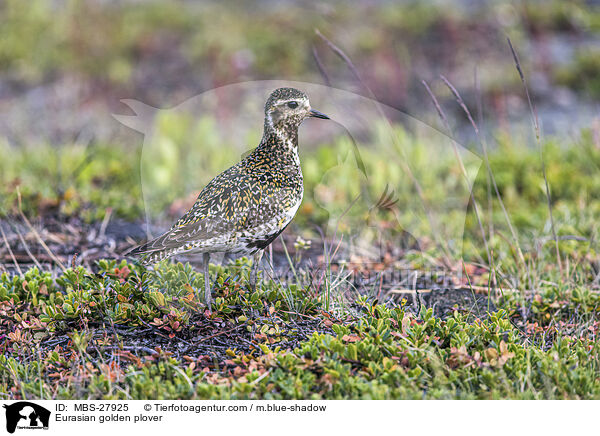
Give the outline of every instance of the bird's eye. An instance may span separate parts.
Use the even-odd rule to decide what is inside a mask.
[[[294,101],[289,101],[291,102],[287,102],[289,103],[287,104],[289,108],[294,109],[298,107],[298,102]]]

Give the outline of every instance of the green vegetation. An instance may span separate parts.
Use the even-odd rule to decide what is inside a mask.
[[[573,61],[568,65],[558,69],[555,73],[557,83],[579,91],[586,94],[588,98],[596,100],[600,97],[600,50],[594,47],[578,51]]]
[[[0,140],[0,152],[4,157],[0,162],[0,210],[6,214],[17,214],[19,210],[19,193],[21,197],[21,208],[29,217],[47,213],[63,216],[79,215],[89,222],[103,218],[107,208],[112,208],[118,216],[129,219],[140,218],[144,209],[141,200],[141,186],[139,182],[139,155],[124,147],[96,144],[88,148],[77,144],[67,144],[58,148],[47,144],[31,144],[16,148]]]
[[[270,281],[253,293],[244,288],[250,268],[243,260],[226,268],[211,268],[216,277],[216,311],[206,313],[200,300],[202,277],[184,265],[161,265],[155,278],[131,264],[101,261],[99,274],[93,276],[82,269],[67,271],[55,280],[33,268],[20,278],[3,275],[0,286],[0,311],[4,328],[9,329],[0,363],[0,391],[13,398],[167,398],[328,399],[343,398],[600,398],[600,348],[598,340],[600,296],[576,289],[570,297],[549,291],[535,296],[531,323],[520,332],[511,321],[520,317],[520,306],[507,295],[505,308],[482,320],[457,312],[445,320],[433,316],[433,309],[423,310],[418,318],[404,309],[403,303],[372,306],[362,297],[338,316],[323,310],[323,296],[291,287],[284,298],[282,287]],[[200,328],[207,328],[213,336],[237,330],[221,361],[216,361],[213,353],[181,353],[179,337],[192,346]],[[124,326],[154,326],[152,334],[135,333],[139,341],[118,334]],[[306,337],[290,348],[290,338],[298,328]],[[97,354],[109,349],[116,350],[117,360],[106,360]],[[173,339],[154,348],[142,345],[159,339],[159,335]],[[297,326],[302,319],[312,320],[315,333]],[[573,322],[573,313],[578,317],[578,330],[564,334]]]
[[[64,2],[60,7],[48,0],[7,0],[0,5],[0,70],[13,80],[31,85],[65,74],[93,83],[129,91],[134,89],[152,98],[156,95],[141,88],[135,76],[136,69],[174,62],[186,73],[179,82],[191,81],[196,74],[213,78],[212,86],[255,78],[305,77],[316,78],[312,48],[319,40],[314,31],[319,28],[333,40],[344,41],[344,46],[362,65],[377,66],[371,86],[390,92],[389,83],[410,72],[410,64],[431,61],[422,58],[410,47],[423,47],[425,54],[433,56],[439,53],[433,46],[440,43],[439,35],[456,29],[482,26],[487,29],[477,34],[479,38],[490,38],[489,50],[499,54],[497,42],[508,31],[519,41],[530,33],[536,35],[563,33],[576,35],[595,34],[600,28],[600,11],[596,5],[584,1],[516,4],[512,2],[483,3],[473,10],[467,10],[465,5],[458,4],[451,8],[442,3],[413,1],[400,4],[379,5],[359,4],[349,7],[341,1],[322,8],[307,8],[293,3],[266,11],[251,3],[233,6],[228,2],[205,2],[201,4],[157,1],[145,2],[143,7],[131,2],[118,2],[108,5],[80,0]],[[491,90],[519,86],[510,74],[498,74],[489,85]],[[478,59],[489,72],[506,70],[510,65],[496,62],[505,56],[489,56]],[[457,52],[463,55],[476,49],[460,46]],[[322,51],[321,55],[325,61],[333,61],[333,54]],[[566,80],[566,84],[578,90],[577,82]],[[452,57],[457,53],[448,45],[448,54]],[[393,48],[385,46],[391,40],[395,41]],[[223,37],[221,29],[227,29],[227,37]],[[573,75],[580,69],[574,64]]]
[[[240,154],[233,144],[222,146],[211,118],[192,122],[186,118],[170,116],[158,124],[155,142],[160,144],[160,160],[152,154],[147,172],[161,176],[159,181],[145,179],[144,198],[140,178],[140,158],[144,144],[135,149],[117,144],[51,146],[37,145],[16,148],[0,141],[0,152],[5,158],[0,161],[0,211],[12,216],[19,214],[18,192],[22,199],[21,208],[29,217],[51,212],[63,217],[80,216],[90,222],[103,219],[108,207],[115,216],[130,220],[142,218],[147,211],[152,218],[167,222],[177,218],[182,209],[172,207],[186,201],[216,174],[239,160]],[[428,206],[445,227],[453,226],[462,229],[461,216],[469,200],[456,160],[449,142],[430,145],[440,137],[414,136],[398,125],[393,131],[397,142],[392,144],[376,134],[358,148],[368,178],[360,171],[351,142],[342,137],[313,149],[301,149],[305,188],[305,197],[294,224],[296,232],[305,232],[307,237],[315,236],[314,226],[327,227],[328,220],[336,221],[360,194],[360,199],[339,223],[339,232],[368,224],[372,228],[382,223],[412,223],[410,230],[433,233],[423,214],[420,222],[414,223],[415,210]],[[567,239],[561,243],[566,251],[593,250],[600,207],[593,199],[600,197],[600,151],[594,131],[585,130],[567,145],[550,136],[544,143],[544,155],[558,235]],[[489,163],[512,226],[517,230],[520,248],[526,252],[536,251],[535,244],[552,236],[548,231],[549,220],[539,150],[521,146],[500,134],[497,146],[489,152]],[[473,194],[480,207],[481,217],[486,226],[494,228],[496,233],[485,235],[501,260],[516,247],[505,239],[510,235],[509,226],[495,192],[491,196],[484,165],[478,158],[472,168],[479,171],[473,179]],[[464,251],[467,258],[487,260],[474,209],[470,206],[466,214]],[[387,186],[392,192],[392,197],[405,207],[395,209],[395,215],[384,210],[374,216],[370,209],[377,203]],[[411,170],[426,195],[424,204],[417,194],[413,182],[401,165],[403,160],[409,162]],[[465,201],[447,211],[443,202],[450,193]],[[258,130],[249,141],[258,142]],[[206,154],[215,155],[215,159],[205,159]],[[435,152],[436,160],[429,158]]]
[[[263,11],[252,2],[232,8],[230,2],[122,2],[7,0],[0,4],[0,89],[8,118],[0,126],[0,398],[8,399],[206,399],[380,399],[419,398],[462,399],[600,399],[600,256],[598,248],[600,224],[600,131],[595,123],[576,133],[563,131],[535,142],[509,132],[508,121],[519,117],[527,124],[522,86],[504,40],[509,34],[520,56],[533,99],[546,109],[560,100],[575,116],[600,97],[600,58],[594,44],[600,31],[600,8],[592,2],[492,2],[478,7],[434,2],[359,2],[351,7],[342,2],[308,7],[293,3]],[[161,262],[152,272],[116,257],[139,238],[144,217],[164,227],[180,216],[201,187],[248,151],[239,147],[259,142],[260,127],[224,141],[219,122],[251,113],[225,104],[199,117],[161,110],[144,145],[107,134],[104,113],[125,112],[115,101],[126,96],[160,107],[226,84],[278,78],[331,84],[335,89],[368,90],[389,105],[403,105],[416,119],[395,113],[390,123],[367,122],[354,136],[305,137],[300,151],[306,195],[276,261],[287,261],[294,280],[264,271],[258,290],[248,290],[249,262],[246,258],[210,268],[215,300],[210,312],[202,299],[204,279],[190,264]],[[461,144],[458,160],[449,138],[415,120],[436,116],[420,82],[425,78],[451,122],[463,114],[437,76],[443,72],[461,92],[490,144],[486,162],[482,143]],[[385,273],[404,268],[420,273],[436,271],[427,287],[418,275],[392,289],[383,286]],[[316,29],[350,55],[363,83],[317,33]],[[369,257],[343,251],[353,244],[365,246]],[[453,126],[462,138],[473,133],[467,123]],[[363,272],[375,279],[359,286],[353,279]],[[467,302],[454,302],[452,292],[472,298]],[[291,236],[299,236],[292,254],[287,252]],[[322,230],[331,246],[320,252]],[[488,127],[478,120],[479,98]],[[310,255],[311,270],[299,262]],[[112,224],[123,226],[107,237]],[[337,243],[344,247],[331,259]]]
[[[468,308],[458,307],[449,318],[434,316],[431,309],[422,308],[418,317],[405,306],[405,300],[386,299],[385,304],[374,304],[372,297],[348,298],[349,282],[333,289],[325,282],[304,287],[268,280],[254,293],[247,290],[249,265],[245,258],[224,267],[211,266],[216,298],[213,313],[208,313],[202,300],[203,278],[188,265],[163,263],[151,274],[136,265],[100,260],[97,274],[80,267],[57,276],[31,268],[22,277],[3,274],[0,283],[0,311],[5,338],[0,363],[0,391],[12,398],[513,398],[600,398],[600,348],[598,344],[600,295],[592,284],[597,274],[598,256],[595,246],[599,210],[593,200],[600,191],[596,176],[600,157],[591,134],[584,132],[575,147],[560,147],[549,139],[544,148],[560,242],[562,273],[558,267],[548,222],[539,157],[535,150],[519,149],[503,140],[490,156],[490,163],[506,208],[519,234],[519,247],[512,242],[505,218],[493,196],[489,215],[485,171],[480,171],[473,191],[481,205],[486,230],[491,221],[495,232],[485,235],[494,253],[492,274],[466,264],[467,285],[486,289],[494,279],[499,287],[487,296],[500,310],[478,318]],[[138,182],[129,172],[135,167],[135,159],[110,148],[99,148],[93,161],[75,178],[59,178],[50,165],[36,173],[36,159],[47,162],[68,158],[73,167],[85,157],[83,151],[29,156],[9,152],[7,166],[30,188],[21,190],[30,213],[51,199],[62,213],[85,213],[98,218],[107,206],[126,217],[141,211]],[[321,204],[314,196],[325,168],[331,168],[338,155],[347,155],[350,145],[343,141],[305,153],[307,196],[297,223],[323,222]],[[470,207],[465,234],[465,260],[486,259],[474,213]],[[38,174],[57,182],[71,195],[71,201],[34,188]],[[348,191],[342,197],[331,200],[343,206],[359,187],[352,175],[353,165],[336,173]],[[367,169],[378,161],[378,149],[366,149],[360,154]],[[4,196],[4,208],[15,210],[15,197]],[[122,191],[131,197],[131,204],[119,207]],[[391,217],[383,213],[374,225],[382,225]],[[383,187],[375,177],[373,196]],[[223,336],[223,343],[210,342],[212,335]],[[433,247],[428,254],[434,258],[441,254]],[[198,340],[206,348],[195,348]],[[437,186],[440,193],[449,187]],[[521,249],[525,264],[518,257]]]

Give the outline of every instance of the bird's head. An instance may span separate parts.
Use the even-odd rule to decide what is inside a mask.
[[[279,130],[286,130],[287,127],[297,128],[304,119],[311,117],[329,119],[328,116],[311,108],[308,96],[302,91],[292,88],[279,88],[272,92],[267,101],[265,107],[265,122],[267,126]]]

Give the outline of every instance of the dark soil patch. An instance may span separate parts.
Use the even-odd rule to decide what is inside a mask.
[[[265,341],[257,341],[255,328],[249,327],[249,322],[237,323],[230,320],[210,319],[201,313],[191,318],[189,326],[174,334],[170,335],[166,332],[148,324],[144,326],[111,325],[90,323],[86,335],[88,344],[84,352],[97,361],[109,363],[115,362],[123,369],[132,364],[141,365],[144,361],[156,359],[161,356],[169,356],[181,362],[199,362],[212,372],[225,372],[231,364],[231,351],[240,354],[258,355],[262,353],[258,344]],[[332,333],[331,329],[325,325],[324,319],[308,318],[300,318],[285,322],[279,319],[254,319],[254,325],[260,325],[267,322],[278,325],[280,331],[268,346],[274,348],[278,346],[283,350],[295,348],[315,332],[324,333]],[[36,347],[18,351],[11,349],[5,350],[6,354],[22,362],[34,361],[39,358],[39,353],[45,354],[56,350],[69,360],[78,358],[76,349],[71,338],[73,332],[81,331],[80,326],[72,325],[73,329],[56,331],[47,339],[40,341]]]
[[[468,289],[456,288],[458,289],[442,289],[420,294],[423,306],[433,308],[435,317],[446,318],[452,315],[454,311],[465,313],[478,318],[485,318],[488,312],[493,312],[497,310],[491,297],[487,295],[476,293]]]

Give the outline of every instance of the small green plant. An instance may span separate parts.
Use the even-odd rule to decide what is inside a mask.
[[[356,299],[357,315],[324,311],[324,304],[299,287],[289,286],[286,292],[292,294],[295,302],[304,301],[302,311],[289,307],[279,285],[269,281],[253,293],[244,286],[251,265],[244,259],[229,265],[210,268],[216,276],[216,299],[213,313],[206,312],[196,290],[202,278],[187,265],[162,263],[153,274],[127,262],[100,261],[98,274],[80,268],[68,270],[55,279],[33,268],[19,278],[2,274],[0,310],[6,335],[4,353],[0,358],[0,391],[12,398],[136,398],[263,398],[267,399],[306,398],[599,398],[600,347],[598,343],[600,301],[597,294],[584,289],[560,290],[550,287],[532,299],[531,317],[522,325],[519,293],[504,294],[504,308],[480,320],[457,311],[445,319],[434,316],[433,309],[422,308],[419,317],[394,303],[370,305],[364,297]],[[176,342],[188,348],[194,343],[229,335],[240,338],[217,360],[201,352],[197,355],[177,353]],[[168,351],[159,347],[135,347],[143,335],[129,336],[124,328],[151,330],[175,345]],[[66,338],[59,348],[44,345],[53,337]],[[310,319],[312,333],[302,333],[302,324]],[[253,346],[239,350],[245,340]],[[120,364],[114,364],[114,356],[119,356]]]

